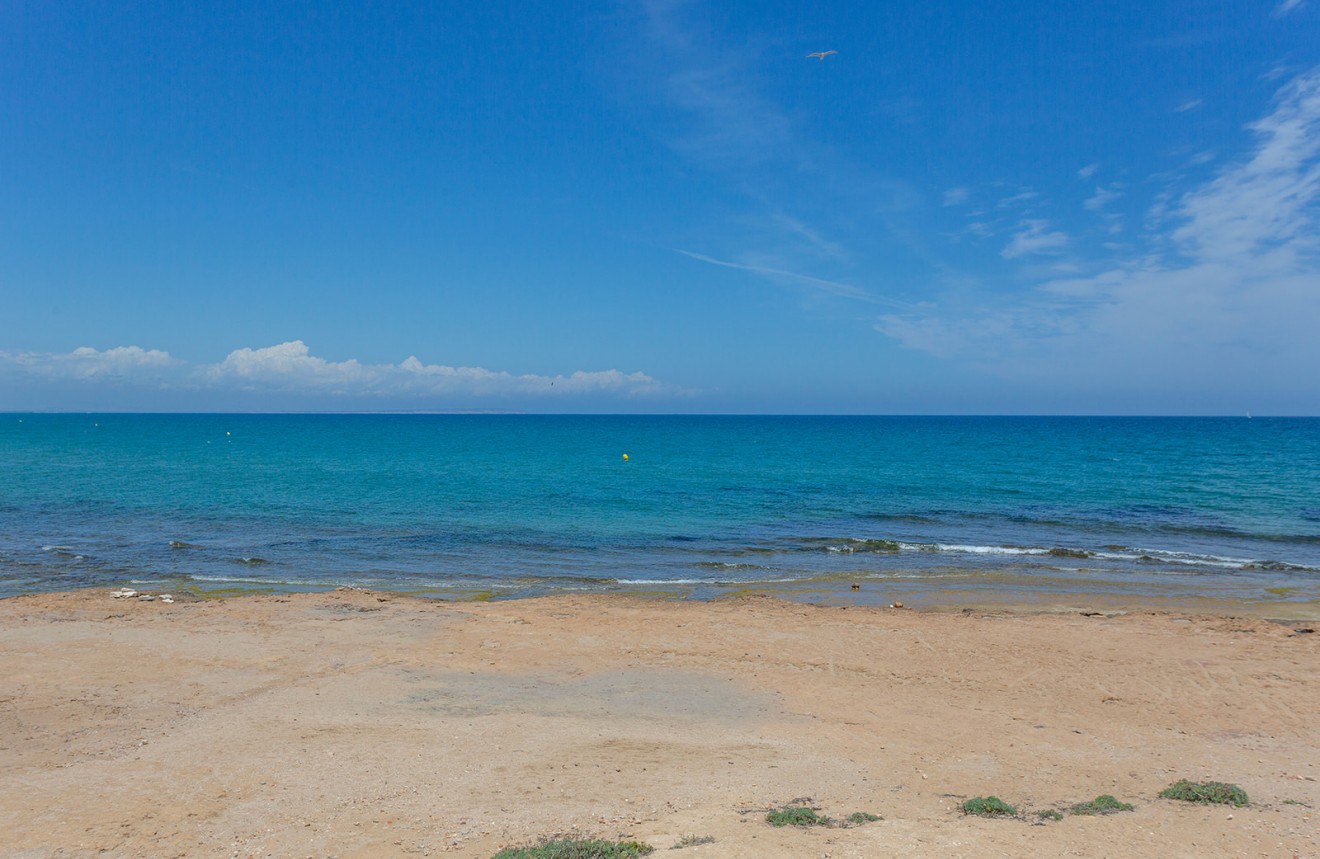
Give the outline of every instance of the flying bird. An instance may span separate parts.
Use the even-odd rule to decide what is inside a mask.
[[[823,61],[827,56],[839,53],[835,50],[829,50],[829,51],[809,53],[806,58],[816,58]]]

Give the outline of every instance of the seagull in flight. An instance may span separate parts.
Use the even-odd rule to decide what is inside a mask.
[[[806,58],[816,58],[823,61],[827,56],[839,53],[835,50],[830,50],[828,51],[809,53]]]

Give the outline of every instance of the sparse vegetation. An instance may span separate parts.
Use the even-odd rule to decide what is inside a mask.
[[[1018,813],[1015,807],[994,796],[987,797],[975,797],[962,803],[961,808],[962,814],[988,817],[1014,816]]]
[[[859,811],[853,813],[846,818],[846,822],[851,825],[860,825],[882,819],[877,815],[866,812]]]
[[[494,855],[491,859],[633,859],[650,854],[654,848],[649,845],[635,841],[613,842],[601,839],[564,837],[546,838],[532,846],[506,848]]]
[[[670,849],[680,849],[693,846],[697,846],[705,844],[713,843],[717,840],[712,836],[698,836],[694,834],[689,834],[681,837]]]
[[[1309,808],[1313,807],[1309,803],[1302,801],[1289,798],[1282,801],[1284,805],[1295,805]]]
[[[1133,805],[1121,802],[1111,795],[1100,795],[1088,802],[1075,804],[1069,810],[1072,815],[1104,815],[1133,810]]]
[[[1172,799],[1203,804],[1224,804],[1240,807],[1247,806],[1249,801],[1245,791],[1239,785],[1216,782],[1193,782],[1183,779],[1176,782],[1159,794],[1160,798]]]
[[[1042,820],[1059,821],[1063,819],[1063,814],[1054,809],[1035,811],[1035,816]]]
[[[819,814],[814,810],[805,806],[795,806],[789,805],[768,813],[765,820],[775,827],[790,826],[798,826],[802,827],[819,825],[824,826],[829,825],[829,818]]]

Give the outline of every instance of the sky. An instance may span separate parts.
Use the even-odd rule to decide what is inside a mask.
[[[509,410],[529,412],[943,414],[1320,414],[1320,0],[1047,2],[602,0],[351,3],[10,1],[0,4],[0,410],[181,411]]]

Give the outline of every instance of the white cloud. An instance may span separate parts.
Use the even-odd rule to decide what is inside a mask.
[[[806,255],[827,259],[841,259],[847,257],[847,252],[841,244],[825,237],[818,230],[799,219],[782,212],[776,212],[771,216],[770,221],[776,229],[786,236],[787,240],[796,246],[805,250]]]
[[[665,392],[666,387],[646,374],[638,372],[627,374],[614,369],[603,371],[576,371],[566,376],[516,375],[479,368],[424,364],[413,355],[394,368],[388,368],[391,373],[396,369],[401,373],[411,375],[414,384],[424,390],[435,392],[457,389],[468,389],[485,393],[517,392],[521,393],[562,394],[615,392],[633,395]]]
[[[677,392],[642,372],[626,373],[613,369],[604,371],[577,371],[567,375],[514,374],[482,368],[425,364],[413,355],[398,364],[365,365],[355,360],[333,362],[311,355],[308,347],[300,339],[260,349],[245,348],[233,351],[221,363],[200,369],[203,376],[216,382],[232,379],[250,386],[259,383],[266,386],[299,391],[382,396],[452,394],[499,396],[518,394],[562,395],[588,393],[612,393],[630,396]]]
[[[170,357],[168,353],[131,346],[98,351],[84,346],[69,353],[0,353],[0,370],[27,378],[92,382],[114,380],[150,388],[210,392],[284,393],[302,396],[387,398],[400,399],[446,395],[466,397],[554,396],[592,394],[632,397],[692,393],[661,382],[642,372],[625,373],[619,370],[579,371],[558,375],[514,374],[480,368],[425,364],[413,355],[398,364],[365,364],[353,359],[337,362],[315,356],[301,339],[266,347],[236,349],[216,364],[191,366]]]
[[[1193,98],[1183,102],[1174,108],[1174,112],[1182,113],[1191,111],[1199,107],[1203,104],[1203,100],[1199,98]]]
[[[990,367],[1012,379],[1046,378],[1111,387],[1124,372],[1129,386],[1178,392],[1194,384],[1212,392],[1233,383],[1246,392],[1271,386],[1294,397],[1320,397],[1320,340],[1313,331],[1320,314],[1320,71],[1319,67],[1283,85],[1269,114],[1248,126],[1254,138],[1248,150],[1198,185],[1157,195],[1147,216],[1148,241],[1141,247],[1120,247],[1126,255],[1086,266],[1094,274],[1043,280],[1027,293],[991,306],[882,316],[874,327],[907,348]],[[1003,254],[1007,258],[1062,247],[1068,237],[1050,233],[1044,221],[1029,221]],[[1100,213],[1113,198],[1100,188],[1087,206]]]
[[[1089,180],[1094,173],[1099,169],[1100,164],[1097,162],[1086,165],[1077,171],[1077,175],[1083,180]]]
[[[1270,247],[1298,250],[1316,247],[1314,204],[1320,191],[1320,84],[1320,69],[1293,81],[1281,90],[1274,113],[1248,126],[1258,137],[1258,146],[1250,159],[1224,169],[1213,181],[1185,195],[1175,213],[1185,221],[1171,236],[1185,254],[1192,258],[1224,260],[1254,256]]]
[[[1121,198],[1124,194],[1122,191],[1112,188],[1106,188],[1102,186],[1098,186],[1093,196],[1084,202],[1083,206],[1086,210],[1094,212],[1099,212],[1105,209],[1108,204]]]
[[[873,295],[858,287],[848,284],[807,275],[754,263],[741,263],[722,260],[698,253],[676,248],[677,252],[695,260],[722,267],[744,271],[764,276],[774,280],[806,286],[815,291],[834,296],[875,304],[883,304],[904,307],[911,307],[908,303]]]
[[[378,368],[369,368],[354,360],[332,362],[311,355],[308,347],[300,339],[269,347],[254,349],[246,347],[232,351],[221,363],[203,368],[202,374],[213,380],[239,379],[248,382],[294,382],[301,388],[350,388],[370,387],[380,374]]]
[[[1038,192],[1028,189],[1001,199],[996,203],[996,207],[1001,209],[1019,206],[1030,202],[1036,199],[1040,196]]]
[[[969,193],[967,189],[963,187],[955,187],[945,191],[943,198],[943,205],[947,207],[950,206],[958,206],[966,203],[969,198]]]
[[[137,346],[114,347],[103,351],[84,346],[67,353],[44,353],[32,352],[12,353],[0,351],[0,365],[32,375],[54,379],[117,379],[149,376],[155,378],[178,363],[167,352],[156,350],[145,350]]]
[[[1006,259],[1012,259],[1031,254],[1047,254],[1060,252],[1068,243],[1069,237],[1061,231],[1049,231],[1047,221],[1038,219],[1029,219],[1022,222],[1020,230],[1000,253]]]
[[[1123,220],[1121,215],[1108,209],[1109,205],[1123,197],[1126,193],[1113,186],[1109,187],[1097,186],[1095,193],[1082,204],[1085,209],[1100,216],[1106,224],[1107,232],[1111,235],[1117,235],[1123,231]]]
[[[674,143],[676,148],[694,157],[715,162],[745,164],[789,155],[793,136],[792,123],[786,113],[759,91],[753,69],[754,53],[714,38],[686,7],[690,4],[669,0],[643,0],[639,5],[644,17],[644,30],[648,39],[643,54],[654,52],[646,71],[660,78],[665,98],[686,113],[692,122]],[[643,62],[643,56],[633,56],[632,62]]]
[[[1304,6],[1304,0],[1282,0],[1275,8],[1272,14],[1276,18],[1281,18]]]

